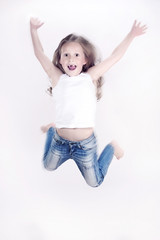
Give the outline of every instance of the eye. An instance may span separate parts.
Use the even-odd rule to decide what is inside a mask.
[[[79,53],[74,54],[76,55],[77,58],[79,55]]]
[[[63,55],[66,57],[68,57],[68,54],[66,53]]]

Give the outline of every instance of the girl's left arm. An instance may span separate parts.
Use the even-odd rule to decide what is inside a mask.
[[[135,20],[130,32],[128,34],[125,38],[115,49],[109,57],[100,63],[95,66],[91,67],[88,71],[94,81],[98,80],[102,75],[106,72],[117,62],[122,58],[129,46],[135,37],[139,36],[145,33],[146,29],[147,29],[146,25],[141,26],[141,22],[137,23],[137,21]]]

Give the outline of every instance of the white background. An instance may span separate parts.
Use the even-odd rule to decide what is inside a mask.
[[[1,121],[0,128],[0,239],[5,240],[81,240],[107,240],[151,240],[160,240],[159,214],[160,190],[159,192],[160,168],[159,146],[160,140],[160,99],[159,94],[160,86],[159,82],[160,68],[159,64],[160,48],[159,12],[160,4],[159,0],[136,0],[132,1],[122,0],[84,0],[78,1],[52,0],[0,0],[0,7],[0,117]],[[113,67],[105,76],[105,83],[103,87],[103,97],[98,104],[96,130],[100,152],[106,144],[114,138],[118,140],[125,150],[125,157],[119,161],[114,158],[104,182],[99,188],[91,188],[86,184],[73,161],[69,161],[54,172],[48,172],[42,168],[42,159],[45,137],[40,130],[41,125],[54,121],[54,105],[50,96],[45,93],[48,83],[47,77],[34,55],[29,30],[29,19],[31,15],[37,16],[46,23],[39,31],[39,35],[46,53],[51,59],[54,51],[60,40],[68,34],[73,32],[84,35],[93,42],[98,49],[103,59],[108,56],[126,35],[129,31],[135,18],[148,25],[147,34],[135,39],[122,60]]]

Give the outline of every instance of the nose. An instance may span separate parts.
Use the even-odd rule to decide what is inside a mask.
[[[72,63],[74,62],[74,56],[70,56],[69,58],[69,62]]]

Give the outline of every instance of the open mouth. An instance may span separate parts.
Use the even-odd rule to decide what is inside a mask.
[[[77,66],[75,65],[70,65],[69,64],[68,69],[72,71],[76,69]]]

